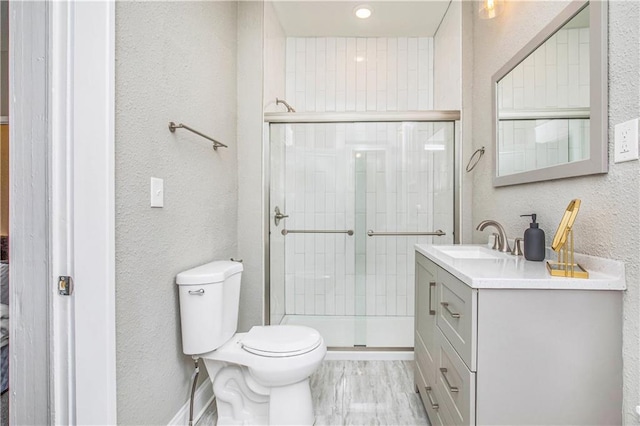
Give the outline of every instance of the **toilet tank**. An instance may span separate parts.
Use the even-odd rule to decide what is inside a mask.
[[[189,355],[201,354],[212,351],[220,347],[233,336],[237,329],[241,274],[243,268],[241,263],[230,261],[216,261],[179,273],[176,278],[179,291],[179,297],[183,353]]]

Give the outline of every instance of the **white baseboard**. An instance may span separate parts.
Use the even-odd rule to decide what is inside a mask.
[[[212,385],[210,380],[208,378],[202,382],[195,392],[194,397],[194,412],[193,425],[197,422],[203,414],[214,398]],[[168,426],[185,426],[189,424],[190,401],[188,399],[182,407],[168,424]]]

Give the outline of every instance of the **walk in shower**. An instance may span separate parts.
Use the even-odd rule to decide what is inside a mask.
[[[451,244],[456,238],[456,122],[459,112],[425,111],[417,113],[306,113],[273,113],[265,115],[268,124],[269,258],[269,319],[271,324],[307,324],[321,332],[329,348],[409,348],[413,347],[414,283],[414,245],[418,243]]]

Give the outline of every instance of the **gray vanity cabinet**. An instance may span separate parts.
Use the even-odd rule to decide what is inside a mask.
[[[438,330],[436,325],[437,311],[437,291],[438,283],[437,279],[438,267],[419,253],[416,253],[416,268],[415,275],[416,279],[415,337],[415,384],[423,402],[431,422],[432,426],[452,424],[451,418],[442,402],[442,390],[435,388],[438,382],[436,370],[439,341]]]
[[[622,424],[622,295],[621,291],[508,288],[472,288],[421,254],[416,252],[416,285],[415,382],[432,424],[475,425],[505,425]]]

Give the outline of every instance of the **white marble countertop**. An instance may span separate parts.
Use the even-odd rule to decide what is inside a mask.
[[[416,244],[416,250],[463,282],[473,288],[479,288],[541,289],[605,290],[626,290],[624,264],[618,261],[579,254],[575,253],[575,260],[589,272],[589,279],[559,277],[551,276],[546,267],[546,260],[557,261],[557,254],[548,249],[545,261],[538,262],[528,261],[522,256],[515,256],[489,249],[486,245],[467,245],[445,246],[422,244]]]

